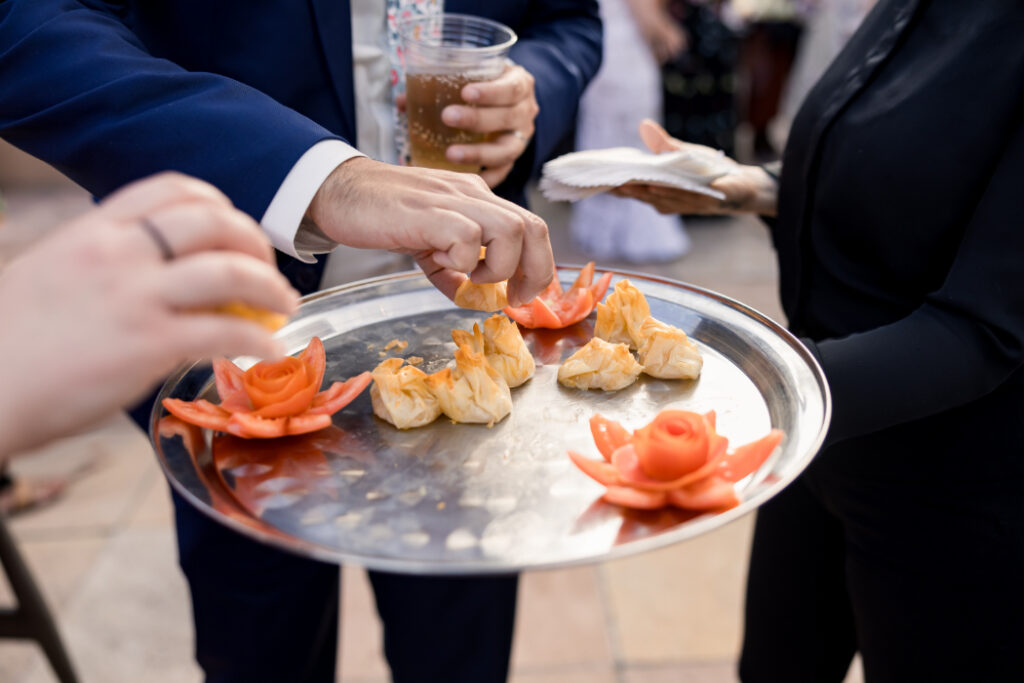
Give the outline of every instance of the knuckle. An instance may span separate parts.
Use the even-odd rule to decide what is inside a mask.
[[[245,263],[241,258],[224,258],[222,266],[212,271],[211,275],[218,286],[224,287],[249,280],[250,272]]]
[[[477,191],[485,191],[489,193],[490,190],[485,181],[480,175],[474,174],[460,174],[472,188]]]
[[[535,240],[547,240],[549,236],[549,228],[545,221],[535,214],[530,213],[526,218],[524,222],[524,230],[527,236]]]
[[[510,212],[506,222],[505,229],[509,236],[513,238],[520,242],[527,233],[527,224],[528,220],[524,216],[516,214]]]
[[[224,208],[215,204],[207,203],[203,203],[193,206],[191,210],[197,223],[207,227],[221,227],[224,223],[228,222]],[[174,230],[175,228],[169,226],[168,230]]]
[[[472,244],[479,243],[482,235],[482,229],[478,223],[467,220],[458,223],[453,231],[456,239],[460,244]]]

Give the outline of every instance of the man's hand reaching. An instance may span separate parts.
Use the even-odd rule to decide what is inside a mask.
[[[358,156],[343,163],[325,180],[306,213],[324,234],[335,241],[350,247],[384,249],[412,254],[433,284],[450,299],[468,274],[474,282],[482,283],[509,280],[508,293],[510,305],[520,305],[535,297],[553,278],[554,262],[546,223],[534,214],[493,194],[480,176],[439,170],[399,167]],[[479,262],[480,246],[487,246],[486,259]]]

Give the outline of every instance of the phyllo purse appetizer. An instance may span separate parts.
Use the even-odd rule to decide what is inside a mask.
[[[373,410],[376,415],[400,429],[409,429],[425,425],[431,422],[441,414],[440,404],[427,385],[427,374],[412,365],[403,365],[403,358],[389,358],[378,365],[372,372],[373,383],[370,393]]]
[[[607,391],[619,390],[634,383],[642,370],[642,366],[635,360],[626,344],[613,344],[596,337],[569,357],[560,367],[558,373],[558,381],[565,386],[581,389],[601,389]]]
[[[509,386],[500,373],[489,365],[484,355],[473,350],[471,345],[463,344],[455,351],[455,367],[446,368],[427,377],[426,382],[431,391],[437,399],[444,414],[455,422],[493,424],[501,420],[511,412],[512,404]]]

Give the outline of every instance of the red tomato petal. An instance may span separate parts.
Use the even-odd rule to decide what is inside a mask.
[[[704,416],[690,411],[674,410],[662,410],[648,425],[635,431],[632,441],[638,454],[643,471],[653,479],[661,481],[674,481],[702,467],[708,461],[710,438]]]
[[[632,443],[622,446],[613,453],[611,462],[624,483],[642,490],[663,492],[672,490],[695,483],[706,478],[714,472],[720,460],[724,457],[726,440],[722,437],[715,435],[720,441],[713,451],[709,450],[708,461],[701,467],[674,480],[666,481],[652,478],[647,475],[640,466],[640,460]]]
[[[580,454],[570,450],[568,454],[573,463],[584,473],[599,483],[608,486],[619,485],[621,481],[614,467],[606,462],[587,458]]]
[[[502,312],[511,319],[526,328],[533,329],[536,327],[533,322],[533,315],[531,307],[528,305],[517,307],[505,307]]]
[[[536,297],[529,304],[533,317],[534,327],[541,327],[549,329],[559,329],[564,326],[557,315],[541,297]]]
[[[285,435],[289,417],[269,418],[262,418],[252,413],[239,413],[232,414],[227,426],[227,431],[236,436],[243,438],[275,438]]]
[[[162,402],[163,407],[174,416],[186,422],[201,427],[219,431],[227,431],[230,413],[215,405],[205,400],[201,399],[194,401],[185,401],[178,399],[166,398]]]
[[[370,383],[372,379],[371,373],[366,371],[343,382],[334,382],[329,389],[315,396],[310,407],[305,414],[312,415],[332,415],[342,409],[358,396]]]
[[[564,296],[555,311],[560,323],[560,327],[566,327],[582,320],[588,316],[594,307],[593,296],[589,289],[576,289],[571,291]]]
[[[595,305],[602,300],[610,284],[612,273],[609,272],[602,275],[597,282],[590,286],[590,289],[594,298]]]
[[[668,495],[663,492],[652,492],[639,490],[626,486],[609,486],[603,497],[607,502],[631,508],[649,510],[664,507],[668,502]]]
[[[332,425],[332,421],[330,415],[326,414],[312,414],[307,413],[289,418],[286,429],[287,435],[298,435],[321,430]]]
[[[784,435],[781,430],[773,429],[768,435],[754,442],[738,447],[731,453],[726,454],[718,464],[715,475],[729,482],[738,481],[749,474],[757,470],[772,453],[781,441]]]
[[[589,421],[591,432],[597,447],[606,461],[610,461],[613,452],[630,441],[632,434],[619,423],[605,418],[599,414],[595,414]]]
[[[587,263],[585,267],[580,272],[576,280],[570,289],[589,288],[593,280],[595,262],[592,261]]]
[[[325,351],[322,342],[319,337],[313,336],[305,350],[299,355],[299,359],[306,363],[311,370],[312,383],[315,391],[319,391],[324,377],[326,365],[326,360]]]
[[[232,362],[226,358],[218,358],[213,361],[213,367],[216,386],[221,402],[221,407],[230,412],[237,410],[250,410],[252,406],[244,387],[244,372]]]
[[[668,502],[675,507],[692,510],[712,510],[733,508],[738,505],[739,501],[732,483],[717,477],[709,477],[699,482],[668,492]]]
[[[296,393],[311,383],[307,364],[295,357],[288,356],[275,361],[261,361],[245,371],[243,379],[246,392],[252,402],[254,408],[258,409],[273,405],[289,399]],[[293,412],[301,412],[304,407]]]

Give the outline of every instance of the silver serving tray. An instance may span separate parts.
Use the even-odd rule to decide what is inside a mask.
[[[309,436],[265,441],[238,439],[177,423],[157,403],[150,428],[157,456],[173,486],[186,500],[219,522],[257,540],[313,558],[389,571],[425,574],[486,574],[583,564],[651,550],[710,531],[752,511],[797,477],[820,448],[830,419],[830,398],[825,378],[810,352],[776,322],[727,297],[679,282],[633,273],[618,273],[612,282],[626,276],[645,293],[654,316],[683,329],[699,344],[705,360],[702,376],[696,381],[664,381],[643,376],[635,385],[615,393],[562,388],[555,379],[559,362],[592,337],[593,317],[562,331],[523,331],[538,364],[535,377],[513,392],[513,414],[492,427],[452,423],[443,417],[426,427],[401,432],[372,414],[368,390],[334,417],[334,427]],[[635,429],[666,408],[717,412],[718,430],[734,447],[761,437],[774,427],[784,430],[786,439],[761,469],[737,484],[741,505],[720,513],[694,513],[673,509],[651,512],[628,511],[599,501],[604,488],[576,469],[565,454],[569,448],[599,458],[587,422],[595,411]],[[279,334],[291,353],[301,350],[315,334],[327,347],[326,383],[356,375],[392,355],[423,357],[427,373],[445,366],[452,357],[451,328],[469,328],[487,315],[457,308],[416,271],[348,284],[307,297],[293,320]],[[210,364],[205,362],[183,367],[166,382],[158,398],[216,398]],[[560,281],[571,284],[579,268],[559,267]],[[406,350],[383,350],[392,338],[409,342]],[[236,361],[244,367],[255,361],[243,358]]]

